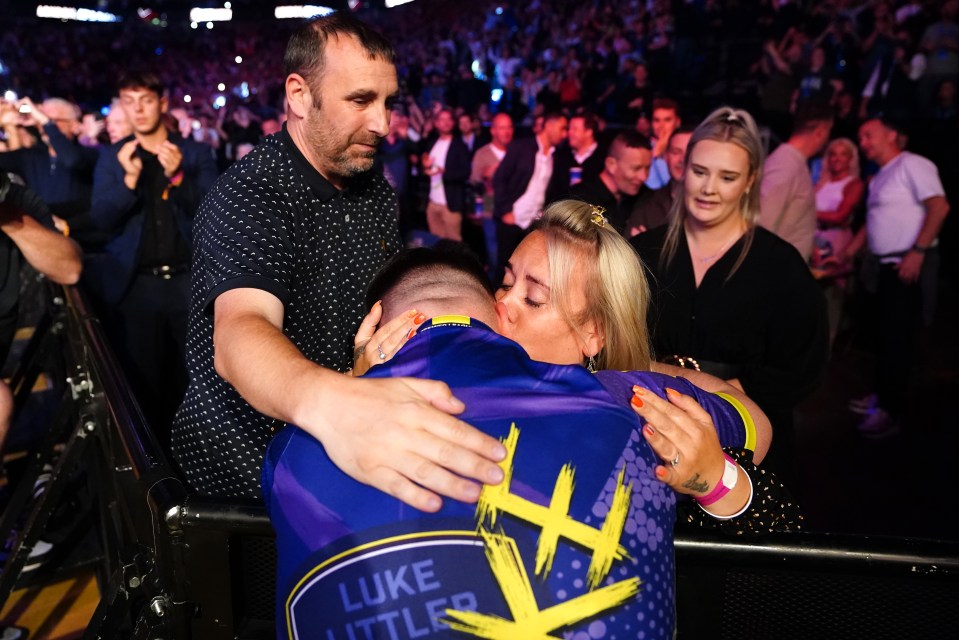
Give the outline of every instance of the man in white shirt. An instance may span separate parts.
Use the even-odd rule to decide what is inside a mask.
[[[793,134],[788,141],[780,145],[765,161],[760,191],[761,212],[759,224],[792,244],[807,262],[812,254],[816,225],[815,190],[807,164],[809,159],[818,154],[829,139],[834,117],[831,109],[825,105],[808,104],[799,111],[794,120]]]
[[[426,212],[429,232],[441,238],[457,241],[462,241],[462,216],[464,209],[465,186],[470,173],[470,153],[461,139],[453,134],[455,124],[452,112],[448,109],[441,109],[434,118],[434,126],[438,136],[427,143],[428,152],[424,153],[421,160],[425,175],[430,178],[429,200]]]
[[[553,170],[553,155],[556,146],[567,137],[568,119],[560,114],[546,114],[543,129],[535,137],[512,141],[493,178],[494,194],[494,215],[497,220],[497,234],[498,274],[501,275],[503,267],[524,236],[527,228],[540,214],[546,200],[546,192]]]
[[[876,395],[850,404],[852,409],[867,416],[858,429],[864,436],[877,438],[895,434],[908,401],[909,391],[907,384],[915,358],[922,315],[922,291],[920,279],[924,272],[935,268],[938,234],[950,209],[936,166],[926,158],[904,151],[905,137],[902,128],[896,122],[875,118],[864,122],[859,131],[860,146],[865,156],[881,167],[869,184],[866,223],[844,253],[844,257],[853,256],[866,242],[870,253],[879,263],[878,295],[879,351]]]

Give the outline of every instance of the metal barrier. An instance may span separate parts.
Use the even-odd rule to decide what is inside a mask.
[[[56,440],[67,443],[60,453],[51,485],[29,514],[19,550],[10,556],[0,578],[0,606],[5,602],[27,554],[59,494],[58,477],[73,465],[82,465],[92,479],[96,497],[97,527],[102,547],[102,599],[84,638],[191,639],[205,640],[273,638],[275,553],[272,532],[263,506],[252,502],[228,502],[190,496],[145,422],[100,328],[79,289],[52,288],[52,311],[42,332],[39,326],[27,354],[60,361],[56,368],[63,377],[60,414],[32,463],[38,468],[51,457]],[[959,544],[950,542],[807,534],[774,534],[756,541],[683,534],[676,541],[679,638],[953,638],[959,626]],[[22,369],[38,370],[37,363],[26,361]],[[14,376],[25,385],[30,374]]]

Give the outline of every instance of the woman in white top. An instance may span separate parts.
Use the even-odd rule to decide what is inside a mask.
[[[856,210],[862,203],[864,195],[864,184],[860,176],[859,154],[856,145],[847,138],[840,138],[830,142],[826,149],[820,179],[816,186],[817,231],[815,238],[815,246],[811,261],[814,270],[818,270],[826,280],[824,290],[827,302],[830,343],[835,339],[841,321],[846,285],[845,274],[849,267],[841,258],[854,237],[850,226]]]
[[[841,138],[831,141],[826,149],[823,167],[815,193],[818,227],[816,238],[816,247],[813,257],[813,266],[828,269],[830,264],[851,241],[853,236],[850,226],[855,211],[861,205],[864,193],[864,184],[860,178],[859,157],[856,145],[847,138]]]

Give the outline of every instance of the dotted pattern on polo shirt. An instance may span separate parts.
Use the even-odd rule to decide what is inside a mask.
[[[187,341],[187,365],[191,383],[173,426],[173,452],[191,487],[202,494],[229,497],[260,498],[260,471],[265,450],[273,431],[284,425],[255,411],[214,369],[212,303],[216,296],[232,288],[263,288],[284,302],[284,333],[310,361],[342,372],[352,366],[352,341],[362,316],[365,291],[377,269],[400,248],[396,198],[385,179],[375,171],[326,202],[320,200],[299,173],[281,139],[273,135],[220,177],[198,211],[195,223],[191,305]]]

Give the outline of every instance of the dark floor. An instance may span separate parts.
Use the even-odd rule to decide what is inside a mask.
[[[914,403],[900,434],[881,440],[869,440],[858,435],[855,426],[861,417],[847,410],[848,399],[870,392],[869,378],[875,362],[868,334],[857,317],[849,318],[855,328],[847,327],[838,335],[826,378],[821,388],[803,403],[797,413],[797,445],[801,478],[799,494],[806,515],[807,529],[817,531],[959,540],[955,503],[959,495],[959,424],[952,402],[959,402],[959,340],[955,339],[959,321],[959,297],[954,281],[944,276],[934,322],[923,332],[918,371],[912,376],[903,375],[903,384],[911,386]]]

